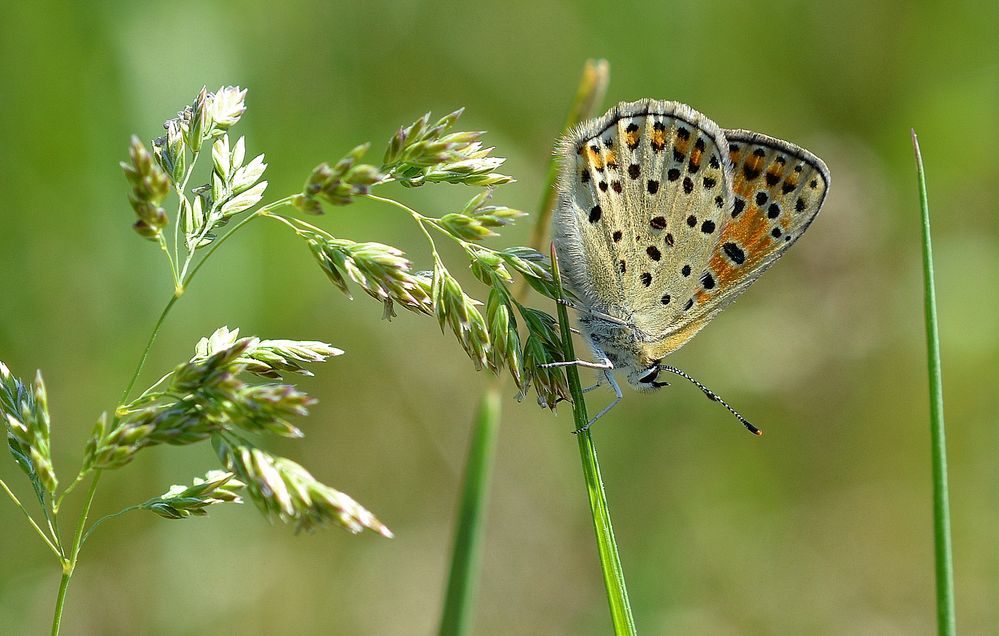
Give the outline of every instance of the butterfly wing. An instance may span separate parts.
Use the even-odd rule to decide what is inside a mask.
[[[648,333],[661,333],[685,317],[684,302],[696,292],[697,274],[710,259],[733,203],[732,184],[725,138],[719,126],[688,106],[675,102],[643,100],[619,104],[605,115],[582,126],[562,141],[561,152],[563,160],[555,222],[555,240],[562,268],[571,286],[590,308],[630,322]]]
[[[824,201],[830,182],[828,169],[820,158],[793,144],[747,130],[725,130],[729,147],[729,159],[732,167],[734,200],[711,254],[698,278],[699,285],[685,303],[689,314],[676,323],[663,338],[672,348],[664,354],[676,349],[677,334],[693,334],[736,298],[793,245],[814,220]]]

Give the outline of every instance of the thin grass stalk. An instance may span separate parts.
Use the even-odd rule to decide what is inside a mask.
[[[503,385],[503,375],[491,381],[479,403],[467,460],[460,508],[457,518],[448,584],[439,632],[440,636],[462,636],[469,631],[481,557],[481,526],[484,522],[489,482],[488,476],[492,468],[501,413],[501,392]],[[578,89],[564,126],[565,131],[593,116],[603,101],[609,80],[609,64],[604,60],[587,60]],[[542,201],[532,232],[530,246],[539,251],[544,244],[555,205],[555,185],[557,178],[557,163],[553,158],[550,163]],[[530,288],[522,278],[514,296],[522,302]]]
[[[138,363],[126,387],[122,393],[120,401],[124,404],[139,377],[153,345],[166,318],[202,266],[220,245],[242,227],[265,211],[286,204],[291,198],[285,198],[262,208],[255,213],[247,216],[217,241],[213,245],[187,276],[177,292],[171,296],[158,318],[147,341]],[[70,581],[75,571],[87,521],[102,471],[95,470],[77,525],[71,550],[68,556],[62,558],[63,573],[61,578],[53,615],[52,636],[58,636]]]
[[[923,163],[916,133],[912,130],[912,139],[916,162],[921,215],[924,282],[924,300],[928,361],[933,498],[934,536],[938,633],[942,636],[952,636],[956,633],[951,532],[950,523],[946,444],[943,404],[942,376],[932,252],[930,221]]]
[[[589,421],[577,366],[567,366],[566,373],[573,404],[573,419],[596,537],[598,552],[614,629],[617,635],[633,635],[637,633],[627,592],[623,570],[618,552],[594,443],[589,430],[582,430]],[[565,360],[576,360],[566,306],[559,302],[557,309]],[[554,246],[551,252],[553,277],[561,298],[562,294],[561,280]]]
[[[441,636],[456,636],[469,633],[478,583],[481,560],[481,546],[484,527],[485,506],[483,499],[489,492],[489,483],[495,456],[494,452],[500,421],[500,394],[493,386],[483,394],[478,408],[464,481],[464,485],[454,545],[454,557],[451,563],[446,602],[440,630]]]

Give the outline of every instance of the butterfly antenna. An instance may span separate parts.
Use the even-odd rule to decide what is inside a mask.
[[[666,365],[659,365],[660,370],[667,371],[686,379],[696,386],[710,399],[719,403],[723,406],[739,420],[749,431],[758,436],[762,436],[762,431],[753,425],[719,396],[710,389],[680,369]]]

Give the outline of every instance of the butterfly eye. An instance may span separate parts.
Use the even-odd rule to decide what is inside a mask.
[[[642,376],[639,380],[642,383],[654,383],[658,376],[660,370],[658,366],[655,366],[650,368],[646,374]]]

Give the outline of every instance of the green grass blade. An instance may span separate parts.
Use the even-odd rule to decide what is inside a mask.
[[[469,632],[481,560],[481,538],[485,513],[485,499],[489,490],[489,481],[495,454],[494,449],[499,427],[501,410],[498,386],[492,386],[483,395],[478,408],[464,479],[464,486],[456,532],[445,604],[439,635],[444,636],[459,636]]]
[[[594,444],[589,429],[577,433],[577,438],[581,460],[596,536],[599,557],[604,579],[615,635],[633,635],[637,633],[631,609],[615,538]],[[574,430],[579,430],[588,423],[588,416],[576,365],[565,368],[573,404]],[[566,308],[564,304],[558,304],[558,315],[565,360],[576,360]],[[561,298],[561,282],[554,247],[552,253],[552,269],[555,282]]]
[[[503,379],[497,378],[487,389],[480,403],[469,451],[452,555],[450,572],[439,634],[443,636],[461,636],[469,632],[480,563],[482,526],[488,493],[488,488],[501,412],[500,392]],[[602,103],[609,80],[609,64],[603,60],[587,60],[577,92],[568,114],[565,130],[593,116]],[[552,158],[540,209],[536,218],[530,245],[539,251],[543,246],[555,204],[555,184],[557,177],[557,162]],[[515,296],[522,301],[530,288],[522,279]]]
[[[930,222],[923,163],[916,134],[913,129],[912,138],[915,154],[922,223],[925,315],[929,374],[933,501],[938,632],[942,636],[953,636],[956,632],[952,555],[947,474],[946,441],[944,420],[941,363],[932,254]]]

